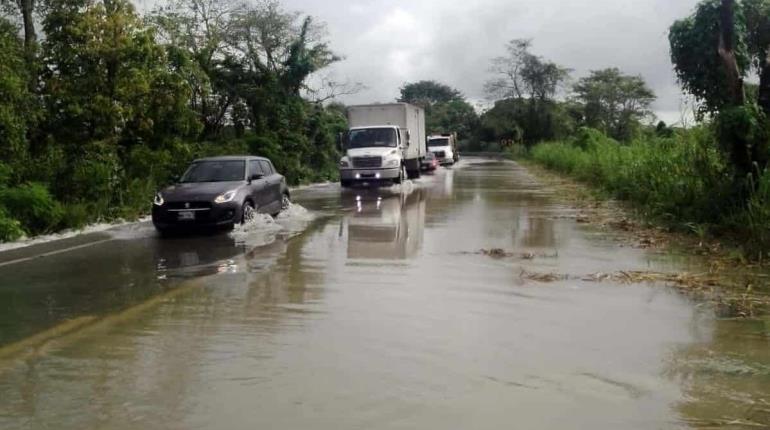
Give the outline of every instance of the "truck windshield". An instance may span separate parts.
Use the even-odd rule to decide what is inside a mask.
[[[385,128],[374,128],[372,129],[357,129],[349,131],[349,135],[347,148],[386,147],[397,147],[397,141],[395,129]]]
[[[242,181],[245,177],[245,161],[241,160],[229,160],[227,161],[206,161],[193,163],[181,179],[181,183],[219,182],[236,181]]]
[[[428,140],[428,147],[435,147],[448,146],[449,144],[449,139],[447,138],[435,138],[437,139],[432,139]]]

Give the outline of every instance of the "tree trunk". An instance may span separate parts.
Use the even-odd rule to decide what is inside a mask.
[[[761,67],[758,95],[758,105],[767,116],[770,117],[770,45],[766,49],[766,57]]]
[[[735,53],[735,0],[722,0],[720,12],[720,34],[718,51],[719,55],[722,60],[727,80],[726,84],[727,86],[729,101],[732,106],[742,106],[744,102],[743,80],[739,70]]]

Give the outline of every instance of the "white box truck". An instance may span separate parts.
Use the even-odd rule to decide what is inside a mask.
[[[459,160],[459,154],[457,150],[457,132],[446,133],[428,136],[427,144],[428,150],[433,153],[441,166],[452,165]]]
[[[342,148],[344,155],[340,161],[339,166],[341,185],[347,187],[357,183],[373,184],[382,183],[400,183],[406,178],[420,178],[420,163],[426,152],[425,117],[423,108],[404,103],[349,106],[347,112],[349,129],[342,138]]]

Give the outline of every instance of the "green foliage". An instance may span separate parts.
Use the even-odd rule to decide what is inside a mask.
[[[565,173],[599,188],[618,198],[632,202],[647,215],[668,221],[673,225],[688,229],[692,226],[711,226],[714,232],[729,233],[745,243],[745,250],[755,255],[770,247],[770,176],[762,175],[745,205],[735,200],[729,162],[718,148],[716,131],[710,127],[700,127],[686,131],[677,131],[672,138],[653,137],[634,141],[627,145],[620,145],[595,130],[582,129],[579,137],[569,141],[539,144],[528,154],[534,161],[550,169]]]
[[[399,102],[406,102],[426,108],[433,105],[465,100],[461,92],[447,85],[431,80],[425,80],[416,82],[404,84],[400,89],[400,93]]]
[[[28,92],[29,75],[26,66],[22,41],[18,38],[18,29],[0,17],[0,160],[18,168],[28,160],[28,144],[26,136],[28,129],[34,122],[36,114],[34,107],[34,96]],[[11,171],[9,175],[15,173]]]
[[[0,189],[0,208],[4,209],[8,216],[13,219],[19,220],[24,231],[35,234],[50,232],[57,227],[61,221],[63,214],[62,207],[53,197],[44,185],[35,183],[29,183],[15,187]]]
[[[10,217],[4,209],[0,207],[0,242],[17,240],[25,234],[19,221]]]
[[[582,105],[583,123],[587,126],[600,130],[618,140],[627,141],[637,135],[642,119],[650,114],[650,105],[656,98],[654,93],[649,89],[641,76],[630,76],[623,74],[617,67],[600,70],[592,71],[588,77],[581,78],[573,87],[577,98]]]
[[[481,140],[498,142],[503,141],[510,141],[530,146],[541,141],[563,139],[571,135],[575,128],[575,123],[568,111],[566,104],[558,102],[521,99],[504,99],[496,102],[493,108],[484,113],[480,120],[479,136]]]
[[[426,125],[426,130],[429,135],[438,133],[457,132],[460,139],[472,139],[478,126],[478,117],[473,106],[468,103],[460,91],[449,86],[435,81],[423,81],[405,84],[401,89],[401,94],[397,101],[405,102],[420,106],[425,109]]]
[[[700,113],[715,113],[730,103],[730,95],[725,85],[726,75],[718,49],[720,45],[720,0],[704,0],[697,5],[695,13],[689,17],[675,22],[670,28],[669,37],[671,56],[676,74],[684,90],[695,96],[701,104],[699,108]],[[735,18],[735,47],[734,51],[739,71],[742,75],[746,73],[751,61],[750,54],[747,43],[747,28],[742,3],[737,3]]]

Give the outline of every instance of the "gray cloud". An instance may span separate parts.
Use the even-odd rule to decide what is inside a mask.
[[[502,54],[505,42],[514,38],[530,38],[534,40],[534,52],[573,70],[575,78],[584,76],[592,69],[617,66],[626,73],[642,75],[658,96],[654,109],[659,117],[669,122],[680,120],[681,92],[675,82],[668,53],[667,29],[674,20],[686,16],[692,11],[698,0],[650,0],[646,1],[616,0],[517,0],[507,1],[495,0],[459,1],[451,0],[391,1],[283,0],[287,9],[303,11],[327,23],[332,48],[346,58],[331,69],[337,79],[348,79],[366,84],[369,90],[343,98],[348,103],[390,101],[397,97],[399,88],[403,83],[423,79],[434,79],[458,88],[471,100],[484,100],[483,82],[490,77],[487,71],[490,59]]]

